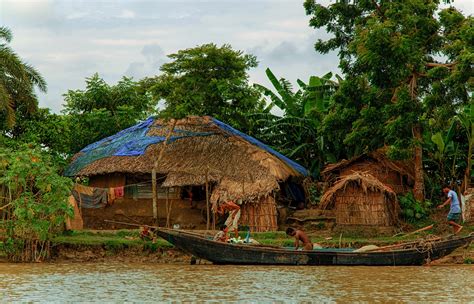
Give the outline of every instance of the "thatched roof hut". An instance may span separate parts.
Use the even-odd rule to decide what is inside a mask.
[[[332,186],[337,179],[344,176],[353,174],[355,172],[368,172],[388,186],[398,194],[404,194],[412,189],[414,182],[414,165],[412,161],[398,161],[390,160],[386,155],[386,148],[381,148],[376,151],[358,156],[348,160],[343,160],[337,163],[327,165],[322,172],[322,175],[327,183]]]
[[[109,176],[117,174],[150,176],[155,162],[163,146],[163,156],[157,167],[157,174],[162,177],[161,187],[176,187],[204,185],[207,181],[213,184],[211,199],[213,204],[229,200],[241,200],[248,204],[257,204],[264,201],[268,202],[267,197],[280,188],[278,184],[292,177],[308,176],[307,170],[300,165],[255,139],[211,117],[188,117],[177,121],[166,146],[162,144],[170,131],[171,122],[153,118],[88,146],[75,155],[65,174],[69,176]],[[276,209],[274,200],[271,208]]]
[[[381,226],[383,227],[395,225],[398,221],[399,206],[397,202],[396,193],[369,173],[355,172],[352,174],[343,176],[326,192],[321,199],[320,206],[323,209],[331,209],[335,210],[336,218],[336,224],[341,225],[372,226]]]

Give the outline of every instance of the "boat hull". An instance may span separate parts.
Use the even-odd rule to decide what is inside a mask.
[[[304,250],[299,251],[280,248],[223,243],[210,240],[198,235],[177,230],[165,229],[160,228],[155,232],[160,236],[178,248],[198,258],[207,260],[216,264],[264,265],[356,265],[379,266],[421,265],[448,255],[458,248],[468,244],[474,239],[473,235],[441,241],[433,242],[425,249],[416,248],[378,252],[345,252],[334,250],[314,250],[310,251]]]

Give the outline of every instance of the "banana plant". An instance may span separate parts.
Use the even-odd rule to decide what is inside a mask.
[[[434,152],[431,153],[431,158],[438,163],[441,180],[444,182],[445,180],[445,166],[447,158],[456,154],[457,148],[454,143],[453,138],[455,127],[455,121],[453,120],[448,130],[445,134],[441,131],[436,133],[431,136],[431,140],[434,144],[435,147]],[[456,159],[456,157],[453,158]]]
[[[463,191],[466,190],[470,183],[470,181],[474,176],[472,169],[472,164],[474,141],[474,105],[470,104],[463,109],[459,114],[455,116],[455,118],[465,130],[468,142],[467,164],[463,180]]]
[[[324,153],[324,139],[320,131],[321,122],[329,108],[331,97],[339,84],[331,80],[333,73],[328,73],[321,77],[311,76],[307,84],[298,78],[297,83],[299,87],[295,92],[290,82],[283,78],[278,79],[270,69],[266,69],[266,74],[275,89],[273,90],[259,84],[254,84],[255,88],[268,98],[270,103],[282,110],[282,116],[271,113],[267,113],[259,115],[260,120],[264,122],[259,125],[266,125],[261,131],[261,139],[288,156],[302,163],[311,171],[313,176],[317,177],[322,166],[328,158],[334,158],[328,152]]]

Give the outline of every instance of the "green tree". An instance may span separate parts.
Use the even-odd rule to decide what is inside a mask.
[[[17,115],[17,120],[15,126],[8,132],[11,138],[11,142],[8,146],[12,148],[18,147],[24,144],[30,144],[34,143],[42,148],[46,152],[52,156],[56,164],[65,165],[67,158],[71,153],[70,149],[71,145],[71,135],[69,124],[69,117],[67,116],[51,113],[50,109],[44,108],[40,108],[27,116]]]
[[[138,121],[143,119],[154,113],[157,102],[140,83],[134,81],[130,78],[124,77],[115,85],[109,85],[97,74],[86,79],[86,90],[70,90],[64,95],[65,103],[63,113],[69,127],[71,140],[69,154],[75,153],[89,144],[118,132],[137,123]]]
[[[34,89],[36,86],[41,92],[46,92],[46,82],[34,67],[24,62],[8,45],[12,39],[12,34],[10,30],[4,26],[0,26],[0,129],[5,130],[14,126],[17,112],[30,113],[34,112],[37,108],[38,104]]]
[[[334,36],[326,41],[318,40],[315,46],[316,50],[325,53],[337,49],[339,53],[340,67],[345,74],[350,87],[361,87],[361,83],[368,82],[359,96],[360,104],[352,107],[351,128],[344,140],[350,142],[374,142],[370,149],[377,145],[390,144],[399,155],[412,151],[415,163],[415,180],[414,195],[417,200],[424,200],[424,175],[422,161],[423,130],[430,118],[435,117],[442,118],[446,124],[446,118],[454,116],[460,105],[468,103],[471,87],[467,81],[472,77],[473,60],[472,17],[465,17],[454,8],[450,8],[439,11],[439,0],[377,1],[342,1],[326,6],[317,3],[313,0],[306,0],[304,4],[307,14],[312,15],[310,26],[317,28],[323,27]],[[435,60],[439,54],[445,55],[442,59]]]
[[[260,95],[248,82],[248,70],[257,66],[257,61],[255,56],[236,51],[229,45],[219,47],[214,44],[205,44],[194,48],[182,50],[168,56],[172,61],[161,66],[162,74],[153,78],[148,78],[143,81],[153,93],[156,99],[164,99],[165,107],[161,112],[162,116],[178,118],[190,115],[209,115],[226,122],[246,132],[249,128],[247,120],[247,115],[264,109],[265,105],[260,99]]]
[[[0,230],[6,233],[6,238],[0,242],[0,249],[6,251],[8,258],[13,261],[28,262],[37,262],[50,257],[51,241],[55,235],[63,231],[66,217],[74,215],[68,200],[72,186],[71,180],[57,174],[57,169],[53,164],[49,156],[38,148],[34,148],[24,145],[14,149],[0,147]]]

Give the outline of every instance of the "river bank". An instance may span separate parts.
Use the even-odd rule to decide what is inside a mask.
[[[191,264],[191,256],[175,248],[171,244],[158,237],[153,241],[144,241],[139,238],[139,230],[93,230],[71,231],[57,237],[53,241],[52,259],[48,263],[112,262],[141,263],[176,264]],[[412,235],[404,237],[379,237],[365,238],[353,236],[331,235],[327,232],[316,231],[308,234],[313,242],[317,243],[324,247],[347,248],[359,248],[366,245],[384,246],[414,240],[424,235]],[[273,246],[293,246],[293,240],[282,231],[277,232],[255,233],[251,236],[261,244]],[[434,264],[474,264],[474,243],[467,248],[461,248],[445,258],[432,262]],[[466,234],[471,232],[474,227],[466,227]],[[212,232],[208,232],[209,237],[214,234]],[[6,262],[6,260],[0,257],[0,261]],[[209,263],[204,260],[197,263]],[[246,237],[243,232],[240,237]]]
[[[52,262],[105,262],[109,261],[124,262],[168,263],[187,264],[191,263],[191,256],[175,248],[171,244],[160,238],[153,241],[144,241],[140,239],[138,230],[100,231],[89,231],[77,231],[57,237],[54,241]],[[367,245],[384,246],[414,240],[423,235],[413,235],[405,237],[376,237],[372,238],[346,237],[342,235],[329,236],[319,232],[309,233],[312,240],[324,247],[358,248]],[[283,231],[276,232],[255,233],[251,236],[261,244],[275,246],[293,246],[293,239],[287,237]],[[434,264],[469,264],[474,262],[474,243],[467,248],[459,249],[449,256],[432,263]],[[245,237],[242,232],[241,237]],[[197,261],[204,263],[206,261]]]

